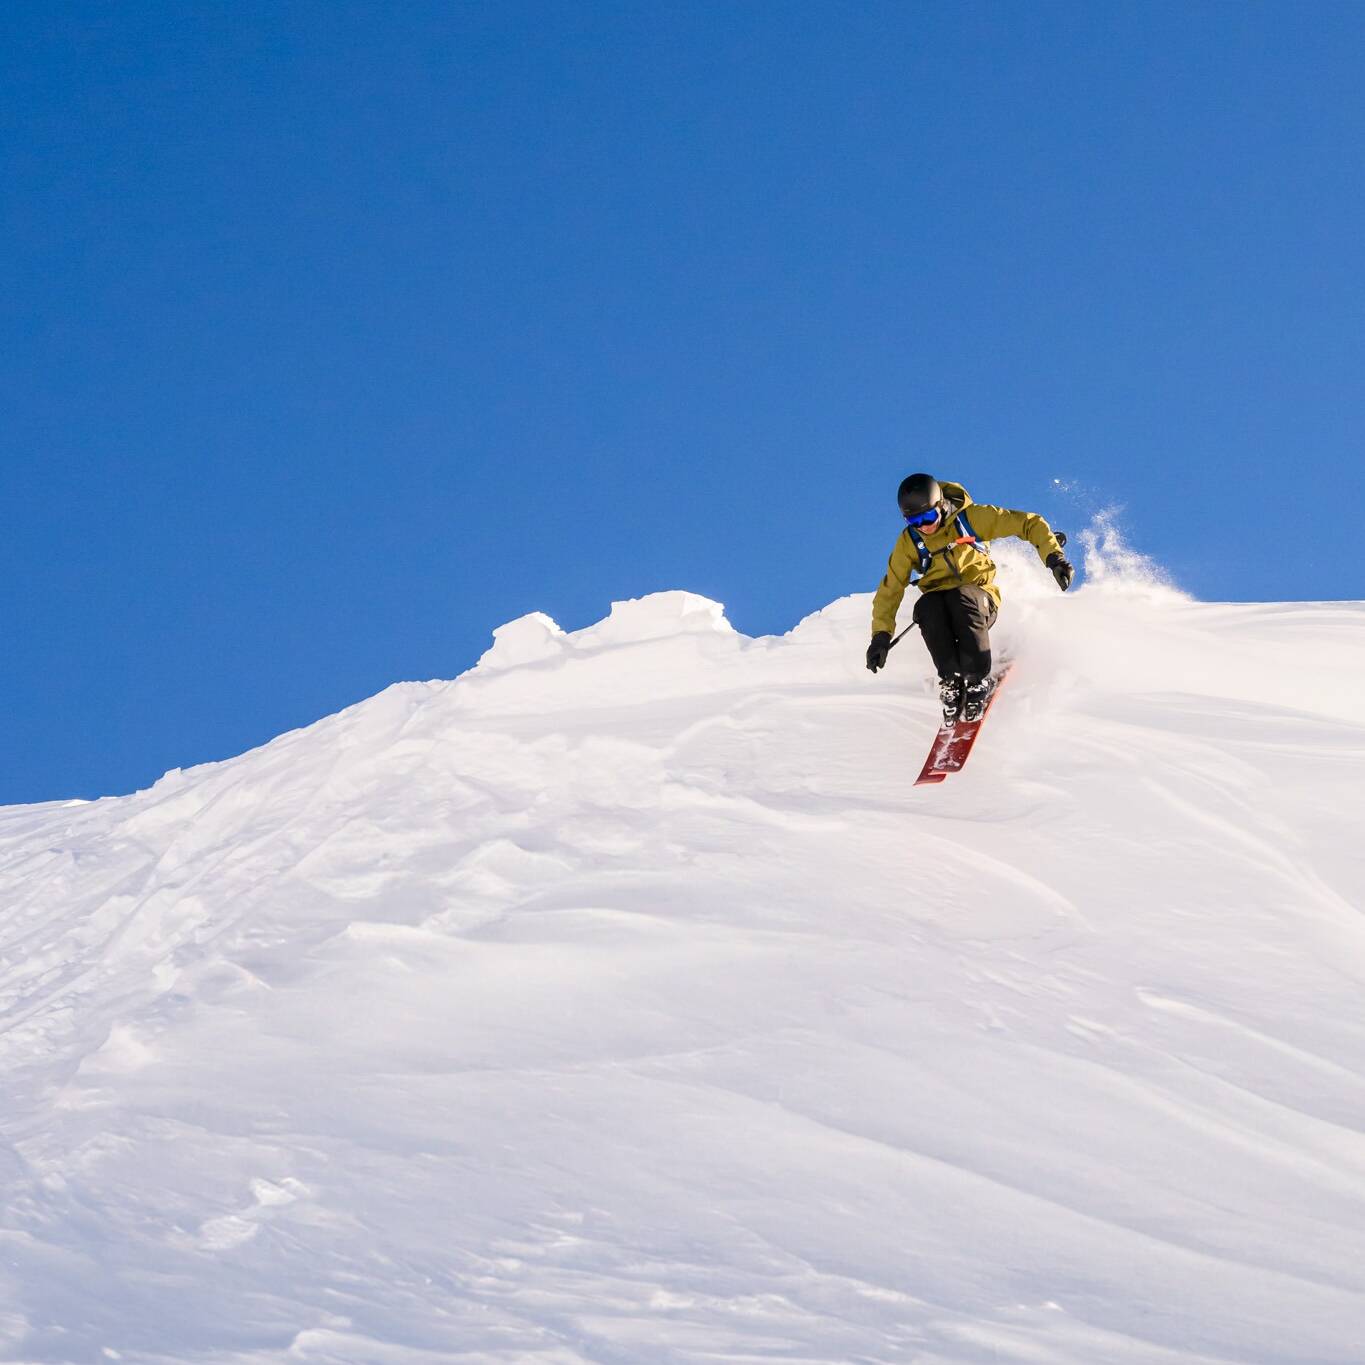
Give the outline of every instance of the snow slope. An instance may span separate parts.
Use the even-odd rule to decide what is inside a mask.
[[[967,771],[938,789],[911,787],[935,723],[922,646],[910,638],[875,679],[863,669],[869,599],[844,598],[780,638],[743,638],[714,603],[678,592],[620,604],[596,627],[567,635],[542,615],[505,625],[479,666],[453,682],[405,684],[237,759],[169,775],[134,797],[0,810],[0,1359],[36,1362],[861,1362],[972,1365],[1298,1365],[1365,1360],[1365,843],[1360,832],[1365,604],[1211,605],[1183,599],[1102,536],[1090,542],[1085,586],[1063,598],[1034,560],[1004,555],[1007,607],[996,637],[1020,662]]]

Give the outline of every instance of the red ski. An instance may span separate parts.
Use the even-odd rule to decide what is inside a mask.
[[[1010,671],[1011,665],[1005,664],[995,676],[995,686],[987,702],[985,710],[979,719],[971,722],[960,720],[950,726],[941,726],[915,785],[937,784],[945,780],[950,773],[957,772],[964,766],[973,747],[982,725]]]

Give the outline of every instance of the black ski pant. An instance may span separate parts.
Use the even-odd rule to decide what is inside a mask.
[[[965,584],[956,587],[922,593],[914,608],[913,619],[919,627],[940,678],[960,674],[970,681],[982,678],[991,672],[992,659],[989,631],[999,611],[991,595],[977,585]]]

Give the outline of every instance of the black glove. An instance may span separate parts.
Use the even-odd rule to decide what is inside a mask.
[[[888,632],[880,631],[873,635],[866,654],[866,667],[874,673],[886,664],[891,644],[891,637]]]
[[[1071,584],[1074,576],[1074,571],[1073,567],[1060,551],[1055,551],[1046,558],[1046,565],[1051,571],[1060,589],[1065,592]]]

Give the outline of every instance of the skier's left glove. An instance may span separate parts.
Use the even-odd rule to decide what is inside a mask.
[[[1046,565],[1051,571],[1060,589],[1065,592],[1071,585],[1074,575],[1073,567],[1060,551],[1055,551],[1046,558]]]
[[[866,654],[866,667],[874,673],[886,664],[891,644],[891,637],[888,632],[882,631],[873,635]]]

